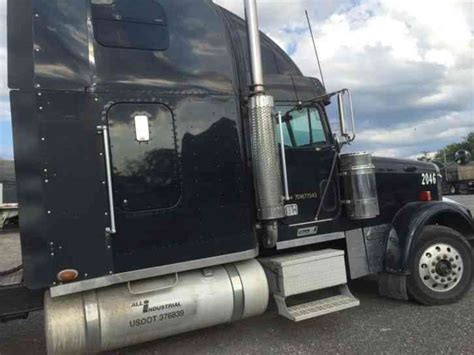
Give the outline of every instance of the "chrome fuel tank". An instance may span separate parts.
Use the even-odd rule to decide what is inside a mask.
[[[267,279],[261,266],[255,259],[242,262],[134,282],[52,299],[47,292],[45,298],[45,325],[48,354],[93,353],[127,346],[202,328],[233,321],[263,313],[267,309],[269,293]]]

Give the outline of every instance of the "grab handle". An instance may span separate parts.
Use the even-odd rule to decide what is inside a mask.
[[[284,136],[282,124],[282,114],[280,110],[277,115],[278,117],[278,121],[280,137],[281,145],[281,156],[283,172],[283,176],[284,194],[285,194],[284,198],[286,201],[290,200],[289,194],[288,181],[287,169],[286,158],[286,153],[284,140]]]
[[[106,232],[112,234],[116,234],[115,214],[114,209],[114,202],[112,182],[112,175],[110,153],[109,142],[109,138],[108,127],[105,125],[97,126],[98,133],[103,135],[103,139],[104,151],[106,174],[106,179],[108,195],[109,209],[110,223],[110,227],[106,227]]]

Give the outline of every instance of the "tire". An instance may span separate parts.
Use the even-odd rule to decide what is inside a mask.
[[[455,185],[450,185],[449,188],[449,194],[451,195],[455,195],[457,191]]]
[[[469,194],[469,188],[467,184],[463,185],[461,185],[458,189],[458,193],[462,195],[466,195]]]
[[[473,252],[468,242],[459,232],[447,227],[434,225],[424,227],[415,246],[415,250],[410,260],[410,274],[407,278],[407,289],[410,296],[421,304],[428,305],[439,305],[453,303],[461,299],[470,288],[473,277]]]

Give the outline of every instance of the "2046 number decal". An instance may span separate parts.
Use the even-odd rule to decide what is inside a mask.
[[[435,185],[437,182],[437,178],[436,173],[423,173],[421,174],[422,180],[421,185]]]

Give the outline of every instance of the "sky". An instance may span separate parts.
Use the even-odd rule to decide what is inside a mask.
[[[396,157],[413,157],[422,152],[433,152],[450,143],[456,142],[474,130],[474,0],[258,0],[260,28],[286,51],[307,76],[319,76],[304,12],[306,8],[310,15],[328,91],[333,91],[346,87],[351,89],[357,124],[358,137],[350,150],[364,150],[378,155]],[[0,0],[0,157],[13,158],[6,72],[6,0]],[[243,16],[243,0],[214,0],[220,5],[239,15]]]

